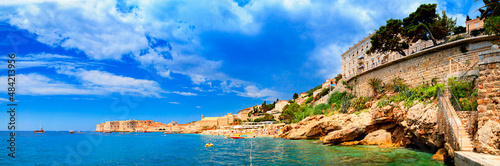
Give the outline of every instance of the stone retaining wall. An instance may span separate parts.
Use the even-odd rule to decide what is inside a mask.
[[[492,120],[500,123],[500,62],[494,62],[492,63],[485,63],[479,65],[478,91],[478,117],[479,115],[478,123],[478,127],[481,128],[487,120]]]
[[[451,73],[460,73],[466,71],[472,70],[471,67],[480,60],[477,54],[490,50],[493,44],[499,43],[499,39],[493,39],[486,41],[471,41],[471,43],[454,44],[449,44],[449,46],[437,46],[421,53],[407,56],[407,58],[392,62],[365,72],[358,75],[357,78],[349,79],[348,83],[351,85],[355,85],[353,90],[356,96],[368,96],[372,95],[371,89],[367,81],[372,78],[378,78],[387,84],[393,79],[399,77],[404,79],[406,84],[412,87],[431,81],[431,79],[435,77],[438,79],[438,83],[444,83],[448,75],[454,75]],[[466,46],[468,51],[465,53],[461,53],[460,48],[464,45]],[[453,59],[450,67],[450,58]]]

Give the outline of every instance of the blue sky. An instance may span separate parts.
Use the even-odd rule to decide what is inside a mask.
[[[470,1],[447,1],[425,0],[393,1],[376,0],[358,1],[267,0],[169,1],[111,1],[54,2],[50,1],[0,2],[0,43],[2,79],[5,83],[0,86],[0,91],[4,93],[0,100],[5,107],[7,97],[6,60],[9,53],[17,53],[17,99],[19,104],[17,118],[17,130],[32,130],[38,128],[40,120],[46,130],[95,130],[95,124],[110,120],[147,119],[163,122],[177,121],[183,123],[199,120],[201,116],[219,116],[261,103],[265,100],[290,99],[294,93],[304,92],[341,72],[341,54],[354,44],[385,23],[388,18],[404,18],[422,3],[437,3],[439,11],[446,10],[448,14],[458,19],[458,25],[464,25],[466,14],[475,17],[478,13],[473,13],[481,4]],[[8,122],[8,114],[4,113],[0,115],[2,121]]]

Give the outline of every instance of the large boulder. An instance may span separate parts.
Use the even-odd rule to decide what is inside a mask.
[[[370,114],[366,113],[362,113],[359,117],[354,114],[349,114],[344,118],[340,120],[345,123],[341,124],[343,126],[341,130],[338,130],[330,132],[325,138],[324,136],[323,143],[326,144],[337,144],[348,141],[352,141],[358,139],[359,141],[359,137],[363,137],[365,135],[367,127],[372,126],[373,124],[372,117]]]
[[[340,130],[342,127],[342,123],[338,120],[343,116],[336,116],[326,117],[323,115],[318,115],[314,116],[308,117],[301,121],[295,125],[287,125],[293,127],[284,127],[284,133],[280,137],[291,139],[318,139],[325,136],[330,132],[336,130]]]
[[[366,126],[351,126],[345,129],[334,131],[328,134],[323,140],[323,144],[338,144],[343,142],[350,141],[354,140],[363,134],[364,134]]]
[[[444,160],[448,158],[447,151],[445,148],[442,148],[438,150],[431,158],[431,159],[439,161],[446,161]]]
[[[393,107],[392,105],[388,105],[381,108],[377,107],[374,107],[376,108],[370,110],[370,114],[371,114],[373,118],[373,122],[375,123],[379,123],[392,122],[394,121],[393,116]]]
[[[383,129],[367,134],[363,140],[361,140],[361,144],[368,145],[377,145],[388,144],[392,144],[392,142],[391,133],[386,130]]]
[[[477,132],[475,141],[474,142],[477,152],[486,153],[494,155],[500,155],[500,125],[499,123],[495,121],[489,120],[480,128],[479,128]]]
[[[406,120],[401,122],[401,126],[405,127],[408,133],[415,137],[414,139],[418,139],[418,141],[423,142],[427,144],[434,144],[433,141],[436,127],[437,123],[437,111],[438,109],[437,104],[432,103],[432,104],[425,105],[422,103],[418,103],[409,109],[407,113]]]

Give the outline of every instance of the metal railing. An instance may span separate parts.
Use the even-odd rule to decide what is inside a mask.
[[[441,118],[441,120],[445,119],[444,123],[446,124],[444,127],[445,136],[450,135],[451,135],[455,136],[451,139],[454,141],[450,141],[454,146],[456,151],[461,149],[462,141],[462,136],[459,131],[459,126],[457,122],[455,117],[453,117],[452,110],[446,100],[447,100],[445,96],[444,98],[443,91],[438,86],[438,97],[439,103],[438,118]]]
[[[459,102],[459,100],[457,100],[457,98],[454,94],[452,90],[448,87],[449,93],[450,91],[451,96],[450,100],[453,100],[454,102],[449,101],[451,102],[454,107],[456,111],[463,111],[463,110]]]

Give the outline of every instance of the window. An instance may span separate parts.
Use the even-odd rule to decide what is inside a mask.
[[[478,23],[475,23],[475,28],[478,28]]]

